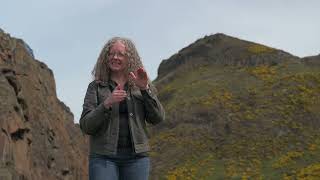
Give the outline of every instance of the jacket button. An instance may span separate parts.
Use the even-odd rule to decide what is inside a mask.
[[[133,115],[133,113],[128,114],[132,117]]]

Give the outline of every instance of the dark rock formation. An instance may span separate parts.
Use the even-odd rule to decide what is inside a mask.
[[[320,54],[316,56],[311,56],[302,58],[302,61],[306,63],[308,65],[320,65]]]
[[[177,53],[172,56],[168,59],[162,61],[159,67],[158,72],[158,76],[156,81],[160,82],[169,79],[176,74],[176,72],[182,69],[189,69],[196,66],[207,64],[233,65],[248,66],[254,66],[263,64],[274,65],[290,60],[291,61],[298,61],[299,58],[281,50],[276,49],[252,42],[247,41],[243,40],[220,33],[211,35],[197,40],[193,43],[186,47],[182,49]]]

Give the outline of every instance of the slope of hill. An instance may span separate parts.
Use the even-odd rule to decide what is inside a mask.
[[[161,63],[156,81],[159,93],[159,97],[166,110],[167,117],[166,122],[152,129],[152,179],[239,179],[243,178],[262,179],[279,179],[320,178],[320,139],[319,135],[320,119],[320,68],[311,66],[301,59],[283,51],[221,34],[216,34],[197,41]]]

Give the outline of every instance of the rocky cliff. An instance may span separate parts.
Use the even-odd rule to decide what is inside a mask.
[[[47,67],[44,63],[34,59],[32,50],[23,40],[10,37],[10,35],[5,33],[1,29],[0,34],[0,125],[1,129],[0,136],[0,178],[37,180],[44,179],[52,180],[63,179],[77,180],[82,179],[87,179],[87,140],[80,130],[78,125],[75,125],[73,121],[73,115],[68,107],[57,98],[54,76],[52,70]]]

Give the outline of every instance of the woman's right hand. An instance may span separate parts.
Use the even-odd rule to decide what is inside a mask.
[[[104,104],[105,108],[110,108],[113,104],[118,103],[125,99],[127,95],[126,91],[124,90],[123,89],[120,84],[118,85],[117,86],[109,97],[105,99]]]

